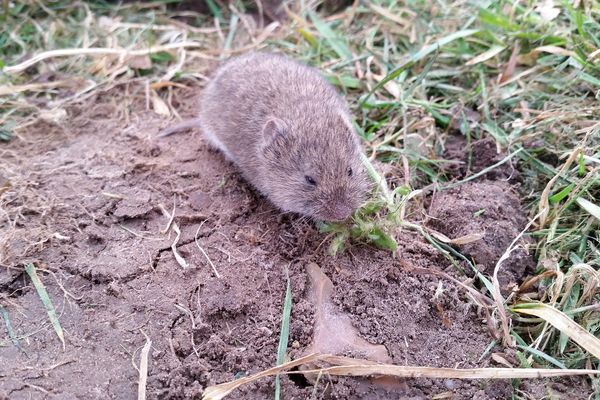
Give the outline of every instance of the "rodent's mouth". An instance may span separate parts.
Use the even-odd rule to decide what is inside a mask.
[[[353,213],[354,209],[348,205],[344,204],[334,204],[322,211],[318,217],[323,220],[330,222],[339,222],[344,221],[350,217]]]

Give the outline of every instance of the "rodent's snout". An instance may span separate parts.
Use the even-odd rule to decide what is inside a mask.
[[[348,218],[352,213],[354,211],[353,208],[346,204],[339,204],[341,203],[335,204],[334,202],[326,211],[325,216],[327,220],[332,221],[342,221]]]
[[[367,186],[362,187],[359,182],[354,181],[350,184],[340,184],[333,190],[327,193],[322,193],[318,200],[319,205],[316,217],[323,220],[332,222],[347,220],[359,206],[366,200],[367,194]]]

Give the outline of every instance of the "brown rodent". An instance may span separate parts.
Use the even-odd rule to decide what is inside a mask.
[[[165,131],[159,136],[165,136],[185,128],[200,127],[206,139],[238,167],[244,177],[280,209],[327,221],[345,220],[365,200],[370,186],[361,158],[361,147],[351,123],[348,107],[340,95],[316,70],[281,55],[266,53],[251,53],[229,60],[218,68],[201,97],[199,118],[185,121]]]

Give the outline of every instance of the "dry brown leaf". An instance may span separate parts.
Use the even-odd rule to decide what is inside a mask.
[[[588,55],[587,60],[592,60],[596,58],[600,58],[600,49],[597,49]]]
[[[162,100],[155,90],[151,90],[151,98],[153,109],[157,114],[167,117],[170,117],[171,113],[169,108],[166,103]]]
[[[160,82],[155,82],[151,84],[150,83],[150,88],[154,90],[156,90],[161,89],[165,87],[176,87],[184,89],[189,89],[189,87],[183,84],[175,82],[169,81],[158,81]]]
[[[173,221],[174,217],[175,210],[173,210],[173,215],[169,213],[166,209],[163,204],[159,204],[159,208],[160,208],[164,216],[170,220],[168,224],[172,230],[176,233],[176,237],[171,245],[171,249],[174,256],[179,265],[185,269],[189,266],[186,261],[179,253],[176,246],[178,244],[181,234],[180,228],[177,223]]]
[[[517,41],[514,45],[512,53],[510,58],[505,68],[498,78],[498,83],[501,84],[508,80],[513,75],[515,68],[517,64],[517,60],[520,50],[520,46]]]
[[[126,63],[130,68],[137,69],[148,69],[152,68],[152,62],[149,56],[147,55],[138,55],[140,56],[129,57],[131,58],[127,59]]]
[[[63,121],[67,118],[67,111],[61,108],[56,108],[56,109],[40,111],[39,118],[47,122],[57,124]]]
[[[378,6],[369,2],[368,7],[385,18],[386,18],[396,23],[403,28],[408,28],[411,24],[409,21],[396,15],[398,13],[393,13],[383,7]]]
[[[551,45],[547,45],[545,46],[541,46],[536,48],[531,51],[531,53],[538,53],[543,52],[556,55],[569,56],[574,56],[575,54],[573,51],[567,50],[561,47]]]
[[[228,382],[213,386],[207,387],[204,391],[202,397],[203,400],[221,400],[237,388],[245,384],[255,381],[264,377],[271,376],[281,373],[298,366],[315,361],[320,356],[316,355],[308,355],[263,371],[251,376],[241,378]]]
[[[513,368],[513,364],[512,366],[501,354],[497,353],[492,353],[491,358],[496,362],[507,367],[508,368]]]
[[[542,19],[547,22],[551,21],[557,17],[560,13],[560,9],[556,8],[553,0],[544,0],[534,8],[539,13]]]
[[[317,264],[310,263],[305,267],[310,277],[315,304],[315,321],[313,333],[313,342],[305,353],[329,353],[340,354],[349,351],[363,354],[369,359],[381,362],[391,362],[390,357],[385,346],[381,345],[374,345],[361,338],[351,322],[348,316],[336,311],[336,306],[330,302],[333,294],[333,285],[330,279],[325,275]]]
[[[483,233],[474,233],[465,235],[458,238],[452,239],[449,238],[445,235],[432,229],[428,228],[427,230],[429,234],[430,234],[435,238],[440,241],[447,244],[462,245],[475,242],[482,239],[486,235]]]
[[[51,82],[38,83],[34,83],[21,85],[0,85],[0,96],[19,93],[27,91],[40,92],[55,88],[73,88],[77,87],[82,86],[82,80],[75,78],[73,79],[63,80]]]
[[[506,49],[506,46],[494,45],[496,46],[493,46],[488,50],[483,53],[480,54],[467,61],[465,65],[470,66],[478,64],[486,61],[492,58],[501,52],[505,49]]]

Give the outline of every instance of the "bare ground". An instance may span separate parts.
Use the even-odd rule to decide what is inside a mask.
[[[12,345],[6,332],[0,343],[0,399],[132,399],[137,393],[139,355],[147,334],[152,341],[147,389],[149,399],[199,398],[205,387],[266,369],[275,364],[288,268],[293,296],[289,354],[293,358],[303,354],[313,341],[314,294],[305,266],[314,261],[331,280],[335,290],[331,301],[338,313],[346,315],[361,337],[371,343],[384,345],[391,360],[396,364],[447,367],[482,367],[495,365],[485,350],[492,340],[482,313],[453,282],[415,271],[415,267],[442,270],[459,279],[465,280],[439,252],[413,232],[403,232],[397,255],[354,242],[343,255],[327,256],[325,238],[311,223],[293,215],[284,215],[255,193],[220,154],[207,148],[199,132],[184,132],[159,141],[153,138],[168,122],[145,108],[143,95],[118,87],[68,109],[68,118],[58,126],[40,121],[23,131],[21,137],[1,146],[4,181],[12,185],[0,193],[2,207],[0,261],[0,298],[23,350]],[[460,191],[438,194],[431,202],[432,226],[452,237],[484,230],[485,240],[462,249],[487,271],[526,222],[517,197],[505,182],[488,176],[486,181],[471,183]],[[427,398],[439,395],[460,399],[505,399],[513,393],[512,382],[413,379],[389,389],[356,378],[322,378],[316,388],[301,377],[282,377],[283,399],[328,398],[346,399]],[[67,342],[64,350],[48,322],[46,312],[22,265],[34,261],[58,311]],[[231,399],[273,399],[274,381],[265,379],[232,393]],[[161,234],[168,222],[159,205],[172,212],[182,232],[177,249],[190,266],[185,270],[177,262],[170,248],[175,233]],[[533,262],[525,252],[509,263],[505,283],[519,281]],[[526,391],[544,395],[557,388],[553,382],[528,382]],[[192,116],[190,93],[179,92],[182,115]],[[205,251],[222,278],[217,278],[198,245]],[[472,215],[484,208],[478,220]]]

